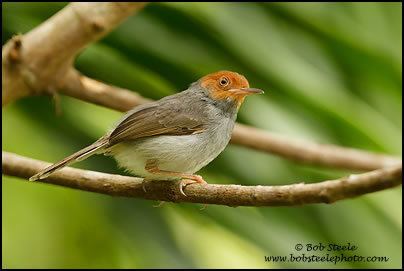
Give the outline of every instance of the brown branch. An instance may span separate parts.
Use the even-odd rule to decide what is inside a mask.
[[[372,170],[401,163],[401,159],[396,157],[350,148],[326,144],[321,144],[293,138],[265,131],[244,125],[238,124],[232,135],[231,143],[255,149],[272,153],[294,161],[317,165],[356,170]]]
[[[336,201],[355,197],[400,185],[402,177],[402,164],[357,175],[352,175],[339,179],[310,184],[299,184],[275,186],[251,186],[231,185],[195,184],[187,186],[184,190],[187,196],[183,196],[178,192],[178,183],[167,181],[154,181],[146,183],[146,193],[142,187],[142,179],[138,178],[70,168],[65,168],[53,174],[42,182],[88,191],[110,195],[140,198],[172,202],[187,202],[235,206],[288,206],[318,203],[332,203]],[[27,179],[41,169],[49,165],[49,163],[2,151],[2,170],[3,174]]]
[[[94,3],[83,3],[71,3],[40,25],[24,35],[15,37],[8,42],[2,49],[2,102],[3,106],[15,100],[29,95],[53,92],[65,84],[65,75],[71,68],[75,57],[86,45],[99,39],[105,35],[131,14],[143,7],[145,3],[112,2]]]
[[[150,101],[131,91],[106,84],[80,75],[72,66],[75,56],[88,44],[97,40],[109,32],[133,12],[141,9],[145,3],[71,3],[48,20],[23,36],[17,36],[12,39],[2,48],[2,102],[3,106],[14,100],[30,95],[47,93],[54,94],[59,92],[76,98],[125,112],[134,106]],[[357,170],[371,170],[402,162],[399,158],[353,149],[328,145],[323,145],[296,140],[243,125],[237,124],[234,130],[231,143],[278,155],[299,162],[341,168]]]
[[[151,101],[151,100],[143,97],[129,90],[109,85],[82,75],[78,71],[71,69],[67,75],[64,86],[59,91],[59,92],[72,97],[89,102],[104,106],[108,103],[108,107],[123,112],[127,111],[135,106]]]

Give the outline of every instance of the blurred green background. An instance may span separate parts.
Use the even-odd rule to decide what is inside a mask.
[[[402,138],[402,20],[402,3],[152,3],[137,15],[131,17],[101,41],[91,45],[81,53],[76,62],[77,68],[88,76],[136,91],[147,97],[156,99],[183,89],[203,75],[222,69],[237,71],[245,75],[252,86],[265,89],[265,95],[249,97],[239,112],[238,121],[267,130],[313,141],[354,147],[401,156]],[[402,267],[402,204],[401,187],[329,205],[312,205],[300,207],[260,208],[209,206],[201,212],[198,204],[167,204],[161,208],[152,208],[155,202],[137,199],[118,198],[43,184],[22,182],[15,178],[2,176],[2,268],[156,268],[160,267],[197,268],[362,267]],[[67,97],[61,97],[62,115],[57,116],[50,96],[26,98],[5,107],[2,114],[2,150],[48,161],[56,161],[96,140],[123,114]],[[249,185],[278,185],[299,182],[314,182],[346,175],[348,171],[300,165],[278,157],[237,146],[229,146],[216,160],[200,172],[209,183],[229,183]],[[318,243],[355,244],[358,248],[353,254],[364,256],[388,256],[389,262],[359,263],[270,263],[264,261],[264,256],[302,255],[294,250],[295,244]],[[14,34],[27,32],[64,7],[65,3],[3,3],[2,8],[3,44]],[[123,174],[110,157],[96,156],[75,165],[80,168]]]

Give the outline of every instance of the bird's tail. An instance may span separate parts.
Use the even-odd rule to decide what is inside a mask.
[[[31,177],[30,177],[29,181],[33,181],[42,179],[46,178],[51,174],[56,171],[66,166],[71,164],[85,159],[94,154],[101,149],[108,145],[108,139],[104,137],[103,137],[98,140],[92,144],[85,148],[80,150],[77,152],[50,166],[44,169]]]

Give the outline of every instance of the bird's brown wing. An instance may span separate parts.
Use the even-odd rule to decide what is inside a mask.
[[[200,118],[193,116],[192,112],[183,112],[178,108],[169,108],[165,106],[157,105],[147,107],[129,114],[112,132],[109,137],[110,146],[120,142],[158,135],[187,135],[199,133],[204,131],[204,126],[200,119]]]

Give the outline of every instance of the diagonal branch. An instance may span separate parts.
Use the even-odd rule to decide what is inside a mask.
[[[307,184],[300,183],[291,185],[273,186],[250,186],[232,185],[196,184],[187,186],[184,190],[187,195],[186,198],[178,192],[178,183],[167,181],[154,181],[145,183],[147,192],[143,190],[141,178],[131,177],[70,168],[65,168],[55,173],[41,182],[109,195],[130,197],[173,202],[187,202],[235,206],[288,206],[318,203],[330,203],[397,186],[401,184],[402,174],[402,164],[357,175],[352,175],[335,180],[324,181],[319,183]],[[49,163],[2,151],[2,168],[3,174],[27,179],[41,169],[49,165]]]
[[[75,57],[84,47],[104,36],[135,11],[140,10],[146,3],[117,2],[89,3],[80,2],[70,4],[40,25],[24,35],[15,37],[5,44],[2,50],[2,106],[17,99],[30,95],[48,93],[53,93],[65,83],[65,75],[72,66]]]
[[[108,105],[107,107],[123,112],[127,111],[138,105],[152,101],[151,100],[143,97],[132,91],[114,86],[109,85],[104,83],[82,75],[76,70],[72,68],[67,74],[63,88],[59,89],[59,92],[72,97],[92,103],[104,106]]]
[[[329,144],[320,144],[290,137],[265,131],[252,127],[246,125],[238,124],[233,133],[231,143],[275,154],[288,159],[303,163],[337,168],[357,170],[372,170],[401,163],[401,158],[352,148],[338,146]]]

